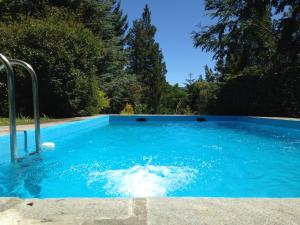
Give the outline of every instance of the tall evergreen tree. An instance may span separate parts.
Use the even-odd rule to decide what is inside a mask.
[[[282,14],[284,15],[275,22],[276,27],[276,31],[278,34],[279,39],[278,43],[277,54],[280,58],[280,62],[286,63],[290,63],[290,66],[295,65],[300,66],[300,0],[292,0],[288,1],[284,0],[273,0],[272,2],[276,10],[276,14]]]
[[[125,34],[126,34],[128,28],[128,24],[127,20],[128,18],[126,14],[125,16],[121,8],[121,4],[120,1],[118,2],[114,2],[115,8],[114,6],[113,12],[114,22],[113,22],[115,29],[116,34],[120,39],[120,43],[123,45],[125,45],[126,38]]]
[[[276,107],[276,113],[280,114],[283,112],[291,116],[300,116],[300,89],[299,91],[300,83],[300,0],[273,0],[272,3],[276,10],[277,18],[278,18],[275,22],[275,26],[278,39],[277,49],[272,61],[272,67],[270,70],[269,75],[270,79],[272,78],[273,87],[268,89],[270,97],[272,91],[277,93],[278,99],[270,108],[274,110]]]
[[[207,66],[209,65],[205,65],[205,80],[208,82],[215,82],[216,80],[215,74],[213,73],[212,69]]]
[[[107,53],[106,57],[104,61],[101,65],[102,70],[100,78],[101,82],[101,86],[106,92],[111,100],[111,105],[110,112],[115,113],[119,113],[127,103],[134,103],[135,85],[136,81],[134,76],[129,75],[126,70],[126,65],[128,61],[128,52],[125,47],[126,43],[126,34],[128,26],[127,19],[127,15],[124,15],[119,2],[112,0],[111,5],[107,12],[108,17],[110,21],[111,26],[109,32],[113,34],[110,38],[105,41],[107,48]]]
[[[142,93],[141,104],[147,105],[149,113],[158,113],[160,107],[162,94],[166,83],[165,75],[167,71],[166,66],[163,59],[163,55],[159,45],[155,40],[156,28],[151,22],[151,13],[149,9],[148,5],[146,5],[141,19],[135,20],[132,27],[129,32],[128,38],[129,54],[129,71],[134,74],[136,74],[138,82],[141,84],[143,91]]]
[[[206,4],[205,7],[212,19],[217,19],[217,23],[207,27],[203,27],[201,31],[194,33],[195,46],[214,53],[214,57],[217,61],[216,68],[221,74],[223,78],[230,76],[240,75],[245,69],[265,69],[274,51],[276,38],[272,27],[271,10],[270,0],[254,0],[250,1],[234,0],[206,0]]]

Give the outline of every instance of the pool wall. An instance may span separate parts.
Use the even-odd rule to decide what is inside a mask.
[[[169,122],[173,121],[178,122],[198,122],[197,120],[203,119],[207,121],[235,121],[240,122],[255,123],[263,125],[279,127],[287,128],[300,129],[300,119],[290,119],[268,118],[257,117],[243,116],[222,116],[200,115],[190,115],[192,116],[186,115],[109,115],[109,124],[124,122],[136,122],[141,119],[146,119],[146,121],[139,121],[142,122],[161,122],[165,121]]]
[[[269,118],[258,117],[242,116],[222,116],[200,115],[98,115],[100,116],[93,117],[86,119],[58,124],[47,127],[42,128],[42,135],[53,135],[59,130],[60,133],[67,131],[75,132],[81,129],[83,124],[86,127],[90,125],[94,126],[101,125],[105,125],[118,123],[137,122],[141,119],[146,119],[146,121],[140,121],[143,122],[198,122],[199,118],[201,123],[203,118],[206,121],[231,121],[253,123],[264,125],[271,126],[286,128],[300,129],[300,119],[291,119]],[[0,135],[0,139],[4,139],[9,138],[8,134]],[[29,132],[29,136],[32,132],[33,135],[33,129],[25,129]],[[17,133],[22,136],[22,131]]]

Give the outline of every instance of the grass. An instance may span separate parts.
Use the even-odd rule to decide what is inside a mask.
[[[20,115],[22,116],[18,116],[16,120],[17,125],[23,125],[30,124],[34,124],[34,119],[29,117],[24,116]],[[43,123],[58,121],[61,119],[54,119],[50,118],[45,115],[44,115],[40,118],[40,122]],[[0,117],[0,126],[8,126],[9,124],[9,118],[6,118]]]

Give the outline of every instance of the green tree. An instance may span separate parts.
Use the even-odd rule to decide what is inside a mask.
[[[97,76],[98,71],[96,66],[99,61],[103,60],[105,53],[104,45],[100,39],[96,37],[87,29],[82,24],[78,24],[76,20],[61,20],[60,16],[54,15],[44,20],[27,18],[22,23],[6,25],[1,23],[0,49],[2,53],[11,58],[23,59],[30,63],[36,71],[39,79],[41,113],[53,116],[63,116],[88,115],[100,112],[100,109],[106,106],[101,104],[99,84],[99,80]],[[17,92],[18,112],[24,115],[32,114],[32,97],[30,92],[31,88],[30,79],[28,75],[24,76],[24,71],[18,70],[17,85]],[[4,101],[1,96],[0,101]]]
[[[186,84],[187,94],[187,105],[186,109],[191,112],[193,113],[200,114],[212,114],[216,113],[216,107],[218,96],[219,88],[217,84],[216,83],[203,81],[202,79],[197,79],[199,80],[194,80],[190,81]]]
[[[38,18],[42,19],[47,18],[55,11],[63,12],[62,21],[70,17],[75,18],[78,22],[82,24],[101,40],[101,44],[105,47],[105,54],[103,58],[96,63],[98,73],[97,74],[101,87],[107,94],[110,99],[111,112],[119,112],[122,108],[125,102],[132,101],[135,93],[130,91],[135,84],[135,77],[127,74],[125,68],[128,60],[127,58],[128,54],[125,48],[125,42],[127,27],[127,16],[123,14],[119,3],[115,0],[84,0],[68,1],[46,0],[2,0],[0,3],[0,21],[9,24],[17,22],[21,22],[24,18]]]
[[[286,1],[282,0],[273,0],[272,3],[276,10],[275,12],[278,18],[275,22],[275,27],[278,38],[278,41],[276,51],[271,63],[271,67],[264,81],[266,84],[270,84],[261,91],[264,98],[260,98],[261,101],[268,98],[264,96],[269,96],[269,104],[263,104],[263,110],[276,115],[300,116],[300,93],[299,89],[300,85],[300,0],[290,0]],[[275,92],[277,96],[273,96]]]
[[[183,114],[183,112],[186,106],[187,98],[187,93],[184,87],[181,87],[177,84],[173,85],[167,84],[163,93],[163,94],[160,107],[160,113],[165,114]]]
[[[154,39],[156,31],[155,27],[151,22],[151,14],[149,9],[147,5],[146,5],[143,13],[142,18],[134,21],[133,26],[129,31],[128,39],[129,57],[129,64],[128,68],[130,73],[136,75],[138,81],[141,85],[142,89],[141,104],[146,105],[149,113],[158,113],[161,102],[163,91],[166,85],[165,75],[167,71],[166,70],[166,66],[163,59],[163,55],[158,43]]]
[[[216,77],[212,70],[213,69],[210,69],[206,64],[205,66],[205,80],[208,82],[214,82],[216,81]]]
[[[255,0],[251,1],[233,0],[207,0],[206,3],[205,8],[212,19],[218,20],[216,24],[202,28],[201,32],[194,32],[194,36],[195,46],[214,53],[214,57],[217,61],[216,66],[217,71],[221,73],[221,80],[223,80],[227,77],[237,76],[243,72],[247,67],[255,67],[258,69],[265,70],[269,64],[270,58],[274,52],[275,48],[275,43],[276,37],[272,25],[270,0]]]
[[[21,22],[24,17],[45,18],[48,16],[50,9],[50,14],[53,7],[67,10],[67,13],[77,17],[81,22],[95,34],[103,40],[107,40],[113,38],[114,34],[115,27],[112,23],[114,19],[111,11],[113,7],[116,2],[112,0],[66,0],[62,1],[56,0],[2,0],[0,3],[0,20],[3,22],[10,23],[16,21]]]
[[[288,1],[282,0],[252,0],[254,1],[230,0],[223,1],[217,0],[206,0],[206,9],[211,18],[215,19],[217,22],[211,26],[205,27],[199,32],[194,32],[194,36],[195,46],[214,53],[214,59],[216,59],[217,82],[219,82],[220,90],[217,101],[217,109],[219,113],[246,115],[300,116],[300,94],[299,90],[300,82],[300,7],[299,0],[292,0]]]
[[[286,64],[287,62],[289,67],[293,67],[293,65],[299,68],[300,60],[300,0],[273,0],[272,3],[276,10],[275,14],[283,16],[277,19],[275,25],[278,38],[279,39],[277,47],[277,56],[278,56],[276,64],[280,62]]]
[[[139,90],[135,75],[133,74],[128,74],[125,68],[127,64],[128,60],[128,52],[125,47],[126,41],[126,33],[128,26],[127,19],[127,15],[124,15],[122,11],[120,6],[120,2],[112,1],[111,9],[108,12],[109,17],[111,20],[113,30],[108,31],[113,33],[112,38],[106,40],[106,44],[108,53],[104,61],[101,65],[101,74],[100,78],[101,82],[101,87],[105,90],[109,97],[111,101],[111,105],[110,112],[117,113],[121,111],[125,103],[129,103],[134,104],[138,95],[137,91]]]

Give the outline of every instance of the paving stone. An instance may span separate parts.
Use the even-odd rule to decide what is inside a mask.
[[[300,225],[300,199],[240,199],[218,198],[164,198],[160,199],[148,199],[148,225],[156,225],[160,224],[165,225],[204,225],[208,224],[217,225],[233,224],[240,225],[247,225],[251,224],[260,225]]]
[[[237,225],[300,225],[300,199],[296,198],[292,199],[241,199],[219,198],[151,198],[147,199],[143,198],[133,199],[98,199],[94,198],[76,199],[29,199],[7,198],[0,198],[0,225],[29,225],[33,224],[58,225],[151,225]]]

